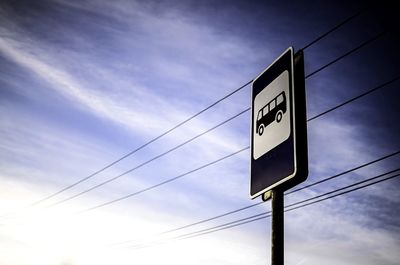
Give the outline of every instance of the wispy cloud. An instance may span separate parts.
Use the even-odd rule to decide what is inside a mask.
[[[371,263],[390,264],[395,264],[399,257],[395,247],[400,243],[397,238],[383,228],[379,228],[371,229],[371,227],[361,226],[357,220],[359,218],[369,218],[358,211],[354,211],[352,215],[346,214],[342,214],[334,207],[338,202],[325,202],[319,206],[314,206],[305,208],[296,213],[287,214],[287,223],[289,231],[293,229],[296,230],[297,238],[289,238],[287,243],[288,247],[289,259],[295,264],[299,259],[306,258],[308,264],[335,264],[335,260],[339,260],[343,264],[353,264],[362,260],[367,264]],[[344,203],[344,199],[339,199],[340,203]],[[299,239],[303,244],[298,245]]]
[[[11,97],[2,101],[0,111],[9,114],[0,118],[1,178],[1,210],[11,210],[89,174],[135,147],[160,134],[253,77],[265,58],[271,59],[272,43],[254,42],[213,25],[205,18],[190,15],[176,3],[159,4],[136,1],[77,1],[44,1],[31,9],[25,7],[25,17],[0,8],[3,22],[0,29],[8,37],[0,39],[0,53],[10,73],[14,67],[28,73],[24,78],[39,81],[30,87],[22,86],[15,75],[1,78],[9,85],[3,88],[20,99],[42,103],[38,108],[43,112],[53,111],[46,95],[48,91],[70,116],[84,115],[81,120],[65,124],[19,103],[14,105]],[[179,264],[213,263],[228,264],[264,264],[268,254],[265,237],[260,235],[269,225],[265,220],[191,240],[162,245],[134,252],[129,249],[108,250],[102,244],[144,237],[251,204],[248,195],[248,151],[239,155],[152,191],[79,216],[70,216],[72,212],[108,201],[150,186],[205,164],[248,145],[249,112],[228,124],[176,151],[112,183],[53,209],[36,208],[23,213],[15,224],[6,218],[8,228],[0,227],[0,244],[9,250],[0,261],[14,264],[47,263],[91,264],[130,263],[152,264],[169,261]],[[361,193],[287,214],[286,222],[289,264],[323,264],[336,263],[393,264],[399,259],[396,248],[400,243],[386,227],[380,228],[371,222],[381,205],[370,203],[370,192]],[[385,154],[390,147],[372,143],[373,139],[364,133],[366,129],[361,119],[355,121],[339,111],[309,123],[310,182],[358,165]],[[58,198],[64,198],[116,175],[190,138],[248,107],[251,96],[248,89],[241,92],[130,158]],[[390,160],[388,164],[381,164],[289,197],[288,202],[313,196],[322,190],[330,190],[385,170],[387,165],[393,166],[397,160]],[[330,96],[312,95],[312,113],[320,111],[344,98],[344,92]],[[390,196],[382,185],[368,190],[390,205],[398,203],[399,196]],[[105,123],[110,137],[98,137],[98,128],[74,128],[75,124],[87,122]],[[268,204],[212,222],[216,224],[267,210]],[[333,92],[341,83],[322,78],[310,83],[322,87],[330,85]],[[114,135],[128,135],[126,142],[115,139]],[[396,193],[395,187],[389,187],[390,192]],[[362,258],[356,254],[368,252]]]

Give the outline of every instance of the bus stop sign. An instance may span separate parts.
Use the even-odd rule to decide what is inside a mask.
[[[306,112],[304,77],[304,62],[302,50],[294,54],[291,46],[269,66],[254,80],[252,85],[251,152],[251,172],[250,195],[254,198],[273,189],[285,190],[292,187],[305,180],[308,174],[307,141]]]

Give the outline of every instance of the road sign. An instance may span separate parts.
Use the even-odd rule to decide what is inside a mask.
[[[254,198],[274,188],[285,190],[305,180],[308,173],[307,142],[306,113],[304,79],[304,63],[302,51],[293,56],[293,48],[290,47],[255,79],[252,86],[252,117],[251,122],[252,126],[251,137],[251,173],[250,196]]]

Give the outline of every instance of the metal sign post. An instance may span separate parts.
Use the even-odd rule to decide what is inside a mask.
[[[272,207],[272,249],[271,253],[272,265],[284,265],[284,191],[300,183],[306,179],[308,174],[306,110],[304,78],[304,60],[302,51],[297,52],[294,56],[293,49],[290,47],[268,67],[254,80],[252,90],[252,108],[251,157],[251,173],[250,194],[253,199],[261,195],[264,201],[271,199]]]
[[[272,190],[271,194],[272,222],[272,237],[271,246],[272,244],[271,253],[271,265],[284,265],[284,195],[283,191],[279,190]]]

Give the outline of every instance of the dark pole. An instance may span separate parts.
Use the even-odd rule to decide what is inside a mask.
[[[271,257],[272,265],[284,265],[284,195],[283,191],[278,189],[271,191],[272,207],[272,242]]]

